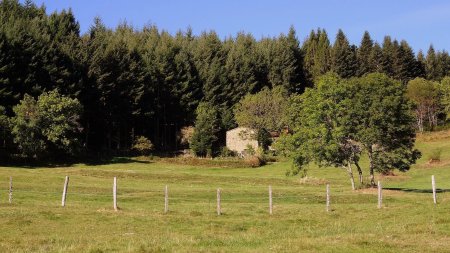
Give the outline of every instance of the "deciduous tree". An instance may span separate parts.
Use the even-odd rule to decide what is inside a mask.
[[[301,96],[294,98],[289,111],[290,123],[293,133],[288,146],[293,147],[292,154],[296,165],[294,173],[298,172],[308,163],[313,161],[320,165],[346,167],[354,187],[351,165],[355,164],[360,173],[360,181],[362,178],[362,171],[358,163],[361,152],[365,152],[369,158],[369,170],[371,185],[375,184],[374,171],[385,172],[395,169],[402,171],[408,170],[413,163],[420,157],[420,152],[414,148],[415,134],[413,126],[414,119],[411,114],[411,107],[405,95],[405,88],[401,83],[393,80],[382,74],[370,74],[360,78],[356,78],[348,80],[341,80],[331,75],[323,78],[317,87],[308,90]]]
[[[77,150],[79,142],[78,135],[80,131],[79,116],[81,112],[81,105],[77,99],[72,99],[61,95],[57,91],[47,92],[40,95],[37,100],[26,94],[20,104],[14,107],[15,116],[11,119],[12,131],[14,138],[14,142],[17,143],[23,154],[30,158],[35,158],[44,155],[49,152],[59,153],[73,155]]]
[[[438,115],[440,111],[440,97],[439,84],[432,81],[429,81],[423,78],[417,78],[408,82],[407,91],[407,95],[410,100],[414,103],[414,109],[417,129],[421,132],[425,131],[424,130],[424,125],[425,121],[428,121],[430,128],[437,126],[438,120]]]

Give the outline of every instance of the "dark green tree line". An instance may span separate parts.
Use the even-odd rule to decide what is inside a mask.
[[[359,46],[350,44],[343,31],[339,30],[333,45],[324,29],[316,29],[301,43],[293,26],[284,34],[274,37],[267,37],[257,40],[251,34],[239,33],[235,36],[222,39],[212,30],[195,36],[190,28],[173,35],[152,25],[137,30],[124,22],[113,29],[105,27],[100,18],[96,18],[88,32],[81,35],[79,23],[70,9],[47,14],[44,6],[38,7],[32,1],[2,0],[0,4],[0,101],[5,117],[10,118],[15,115],[13,109],[27,94],[35,99],[43,93],[57,89],[60,94],[79,101],[84,109],[80,112],[81,134],[79,143],[87,154],[112,154],[129,151],[136,136],[144,136],[154,144],[156,150],[169,151],[178,148],[177,134],[182,127],[194,125],[197,117],[196,111],[199,103],[207,103],[217,111],[217,117],[220,124],[217,143],[223,142],[225,131],[235,126],[233,108],[246,94],[254,94],[266,88],[282,87],[289,95],[302,93],[306,87],[312,87],[316,79],[331,70],[343,78],[361,76],[373,72],[381,72],[404,83],[418,77],[439,81],[450,74],[450,57],[446,51],[437,51],[431,46],[425,55],[420,52],[416,55],[407,42],[394,40],[387,36],[380,44],[374,41],[366,31]],[[2,145],[13,153],[17,148],[9,128],[3,127],[1,138]]]

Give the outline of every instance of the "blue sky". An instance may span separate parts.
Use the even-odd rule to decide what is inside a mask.
[[[351,43],[359,44],[364,31],[368,30],[374,40],[381,42],[385,35],[390,35],[394,38],[407,40],[416,51],[420,49],[426,51],[431,43],[439,50],[450,49],[450,1],[438,0],[327,0],[296,1],[292,0],[224,0],[220,1],[208,0],[168,0],[162,1],[140,0],[34,0],[37,5],[45,4],[48,12],[71,7],[81,26],[81,32],[87,32],[95,16],[100,16],[105,24],[109,27],[114,27],[121,22],[126,21],[137,28],[147,24],[153,24],[172,33],[190,26],[195,34],[213,29],[223,38],[241,31],[251,33],[258,39],[264,36],[276,36],[281,33],[286,33],[292,24],[296,29],[298,37],[302,42],[311,30],[318,27],[325,28],[333,42],[336,33],[339,28],[343,29]]]

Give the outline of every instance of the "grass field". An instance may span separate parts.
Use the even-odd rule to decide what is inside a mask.
[[[417,146],[424,154],[421,160],[407,173],[395,172],[397,176],[379,177],[385,187],[383,208],[377,209],[376,189],[363,189],[352,192],[345,171],[339,169],[310,167],[307,179],[283,176],[289,162],[279,162],[259,168],[214,168],[190,166],[159,161],[146,161],[123,160],[110,164],[94,166],[80,164],[69,167],[45,168],[26,168],[0,167],[0,252],[450,252],[450,132],[441,132],[420,136]],[[112,207],[112,184],[114,175],[118,178],[118,203],[120,210],[115,212]],[[66,207],[61,207],[61,196],[65,175],[70,175],[70,181]],[[169,185],[170,199],[170,213],[164,214],[163,187]],[[325,209],[325,183],[330,183],[332,211],[327,213]],[[216,190],[219,186],[222,190],[222,216],[216,216]],[[272,185],[274,198],[274,215],[268,215],[268,185]],[[431,192],[431,177],[434,173],[438,189],[438,205],[434,205]],[[441,151],[441,163],[428,164],[430,154],[438,147]],[[14,184],[13,204],[8,204],[8,186],[9,176],[13,176]]]

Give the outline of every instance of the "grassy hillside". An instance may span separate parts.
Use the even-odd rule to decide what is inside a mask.
[[[342,169],[309,167],[308,179],[283,176],[289,162],[281,162],[258,168],[214,168],[190,166],[159,161],[151,162],[126,160],[116,163],[94,166],[82,165],[60,168],[22,168],[0,167],[0,252],[208,252],[427,252],[450,252],[450,146],[450,131],[419,136],[417,146],[424,154],[421,160],[407,173],[396,172],[396,176],[380,177],[384,187],[392,190],[384,190],[384,208],[377,209],[376,190],[370,189],[351,191],[348,178]],[[118,202],[120,210],[116,212],[112,209],[112,183],[114,175],[118,177]],[[61,207],[61,196],[65,174],[71,176],[66,207]],[[325,212],[325,183],[331,183],[332,212]],[[222,201],[223,215],[216,216],[216,190],[219,186],[223,190]],[[438,205],[433,205],[430,176],[435,174],[438,188]],[[170,213],[164,214],[163,187],[168,184],[170,193]],[[274,197],[274,215],[268,215],[268,185],[272,185]],[[13,176],[14,184],[13,204],[8,204],[7,192],[9,176]],[[429,157],[437,149],[441,149],[441,162],[428,164]]]

